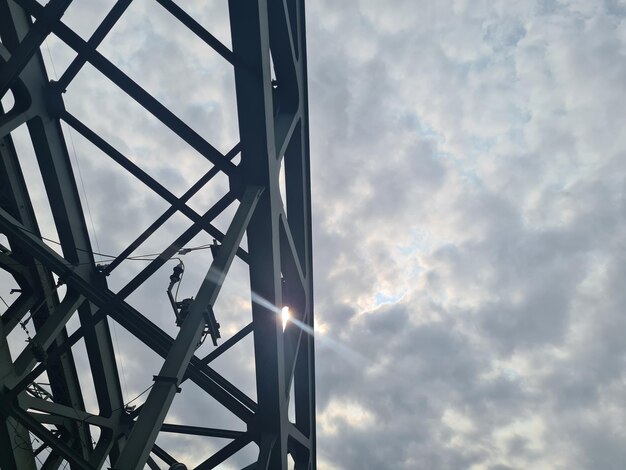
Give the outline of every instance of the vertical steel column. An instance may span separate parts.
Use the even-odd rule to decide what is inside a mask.
[[[274,124],[270,58],[268,10],[266,1],[242,1],[230,0],[229,4],[233,52],[256,73],[250,73],[246,70],[235,69],[239,125],[242,150],[242,166],[246,180],[268,187],[263,194],[248,228],[248,242],[250,261],[250,285],[253,293],[277,308],[282,308],[282,290],[280,260],[279,219],[282,204],[279,188],[279,177],[280,163],[277,159],[274,137]],[[281,318],[268,305],[253,300],[253,318],[257,392],[259,408],[257,425],[261,440],[259,468],[283,469],[287,467],[287,439],[286,430],[288,407],[286,396]]]
[[[253,294],[253,320],[258,403],[257,424],[260,437],[260,454],[257,468],[286,469],[288,451],[300,463],[299,468],[315,468],[313,339],[291,324],[283,333],[281,318],[276,314],[284,305],[294,309],[293,315],[312,329],[313,324],[310,234],[310,195],[308,157],[306,78],[303,2],[275,0],[243,1],[230,0],[229,4],[233,52],[246,66],[235,69],[239,125],[242,150],[242,169],[246,180],[267,188],[249,225],[248,238],[251,289]],[[295,363],[305,371],[295,376],[297,424],[290,423],[288,418],[289,390],[293,380]],[[288,213],[284,208],[279,186],[279,174],[283,157],[285,159]],[[295,229],[292,234],[287,215],[293,219]],[[277,79],[272,80],[272,65]]]

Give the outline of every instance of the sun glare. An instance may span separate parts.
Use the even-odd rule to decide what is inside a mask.
[[[289,306],[284,306],[281,311],[281,316],[282,320],[283,330],[284,331],[288,322],[290,318]]]

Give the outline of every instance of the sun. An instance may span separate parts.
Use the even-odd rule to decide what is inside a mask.
[[[282,320],[283,330],[284,331],[289,320],[291,316],[289,311],[289,307],[288,306],[284,306],[281,311],[281,316]]]

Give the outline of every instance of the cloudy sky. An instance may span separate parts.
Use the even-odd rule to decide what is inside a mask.
[[[344,1],[314,0],[307,5],[317,349],[318,462],[321,470],[396,469],[622,469],[626,467],[626,315],[626,132],[626,2],[622,0],[442,0]],[[99,50],[225,153],[238,139],[232,71],[226,62],[177,24],[155,2],[136,0]],[[210,165],[87,65],[65,95],[68,108],[176,194],[182,194]],[[89,206],[92,243],[103,253],[117,253],[168,207],[76,134],[65,132],[77,152],[69,151],[80,166],[81,196]],[[159,362],[118,326],[115,330],[126,399],[148,387]],[[249,301],[235,283],[245,281],[245,266],[236,265],[219,305],[225,331],[234,331],[249,319]],[[151,313],[155,322],[174,335],[176,330],[164,299],[150,295],[151,289],[165,289],[172,264],[130,298],[131,304]],[[185,8],[226,44],[230,45],[226,1],[185,3]],[[77,0],[63,20],[87,38],[112,3]],[[238,354],[217,367],[254,396],[251,356]],[[74,55],[52,36],[43,49],[51,76],[60,75]],[[211,256],[206,251],[184,259],[190,276],[180,289],[193,296]],[[170,419],[190,424],[207,405],[199,392],[196,401],[175,402]],[[190,224],[181,215],[145,246],[143,253],[162,248]],[[197,440],[177,438],[173,454],[192,463],[202,461]],[[108,279],[116,291],[143,266],[128,261]],[[191,201],[198,211],[225,191],[227,181],[221,180]],[[42,191],[36,202],[45,236],[55,237]],[[29,168],[27,144],[20,130],[13,134]],[[210,418],[228,425],[229,417],[214,409]],[[35,170],[28,177],[34,195],[39,184]],[[234,468],[256,451],[248,448]],[[194,244],[210,242],[209,236],[199,236]]]

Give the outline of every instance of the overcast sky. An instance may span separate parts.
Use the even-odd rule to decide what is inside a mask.
[[[626,0],[354,1],[311,0],[307,7],[316,316],[318,329],[317,356],[318,461],[320,470],[399,469],[626,469],[626,318],[624,310],[626,295]],[[155,2],[137,0],[99,50],[225,153],[238,140],[231,68],[220,57],[173,22]],[[178,195],[211,166],[87,66],[66,93],[67,107]],[[92,240],[103,253],[117,253],[168,207],[75,133],[72,138],[93,221],[89,221]],[[125,397],[129,399],[149,385],[160,364],[118,326],[118,353],[124,368]],[[129,300],[173,335],[176,330],[164,296],[157,299],[150,289],[165,289],[172,264]],[[185,3],[185,8],[226,44],[230,45],[226,1]],[[64,20],[87,38],[112,2],[75,0]],[[249,299],[233,284],[225,287],[219,321],[231,332],[249,317]],[[254,396],[252,356],[239,355],[218,366]],[[61,73],[73,55],[52,37],[44,49],[51,77]],[[175,402],[170,421],[190,423],[206,405],[198,392],[196,401]],[[211,256],[185,257],[190,275],[183,295],[193,295]],[[181,216],[145,247],[144,253],[163,247],[190,224]],[[172,453],[191,463],[201,461],[198,440],[179,438]],[[191,202],[199,211],[226,189],[224,179]],[[141,267],[128,262],[108,280],[115,291]],[[45,234],[55,236],[42,202],[37,201]],[[245,267],[235,265],[233,279],[245,280]],[[210,418],[228,424],[228,416],[215,411]],[[197,245],[211,240],[206,235],[193,240]],[[37,176],[28,176],[34,189]]]
[[[456,469],[617,469],[626,467],[625,437],[624,331],[626,143],[624,131],[626,99],[626,2],[612,1],[362,1],[357,2],[309,1],[309,69],[314,196],[317,316],[331,334],[368,359],[364,366],[355,367],[318,343],[319,452],[323,468]]]

